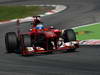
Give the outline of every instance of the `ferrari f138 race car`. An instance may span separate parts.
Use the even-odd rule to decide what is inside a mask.
[[[43,53],[51,53],[57,51],[75,51],[77,47],[78,49],[79,45],[79,44],[77,40],[76,39],[76,35],[74,31],[75,30],[69,29],[62,30],[58,29],[57,29],[52,26],[45,27],[41,21],[39,16],[35,16],[34,19],[31,24],[32,24],[31,28],[29,28],[27,32],[21,32],[20,25],[21,24],[19,19],[18,21],[17,19],[17,33],[15,32],[7,32],[5,35],[5,41],[6,49],[8,53],[18,53],[22,55],[32,55],[40,53],[40,54]]]

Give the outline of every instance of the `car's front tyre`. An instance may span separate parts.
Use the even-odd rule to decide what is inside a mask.
[[[18,47],[18,40],[17,36],[15,32],[8,32],[7,34],[6,32],[5,39],[5,43],[7,52],[10,53],[15,52],[15,51]]]
[[[73,29],[68,29],[64,30],[64,32],[62,36],[64,40],[64,43],[74,41],[76,41],[76,34]],[[75,48],[67,50],[70,52],[73,52],[77,49]]]

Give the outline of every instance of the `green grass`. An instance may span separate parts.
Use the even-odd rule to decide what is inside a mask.
[[[0,21],[14,19],[19,18],[23,18],[29,16],[34,16],[35,14],[35,16],[39,14],[43,13],[52,9],[52,7],[46,7],[32,6],[0,6]]]
[[[88,31],[90,33],[78,34],[77,35],[77,39],[80,40],[85,40],[96,39],[100,39],[100,24],[94,24],[90,26],[82,27],[75,29],[75,32],[81,32]]]

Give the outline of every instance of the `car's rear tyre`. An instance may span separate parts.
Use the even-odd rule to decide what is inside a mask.
[[[64,42],[67,42],[76,41],[76,35],[73,29],[67,29],[69,30],[64,30],[63,36]]]
[[[26,47],[31,47],[32,45],[31,36],[27,34],[24,34],[22,37],[23,41],[23,45]]]
[[[7,52],[10,53],[15,52],[15,51],[18,47],[18,40],[17,36],[15,32],[8,32],[7,34],[6,32],[5,39],[5,43]]]

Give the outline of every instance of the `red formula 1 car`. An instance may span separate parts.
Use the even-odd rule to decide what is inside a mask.
[[[31,24],[33,24],[31,28],[30,27],[29,31],[22,33],[19,27],[20,25],[19,19],[17,22],[17,34],[14,32],[7,32],[5,35],[5,41],[7,52],[10,53],[14,52],[17,53],[24,55],[32,55],[40,53],[40,54],[43,53],[51,53],[57,51],[75,51],[75,49],[79,47],[78,41],[76,41],[76,37],[75,32],[71,29],[60,30],[58,29],[53,28],[53,26],[48,27],[44,27],[41,23],[41,22],[36,24],[35,22],[33,23]]]

